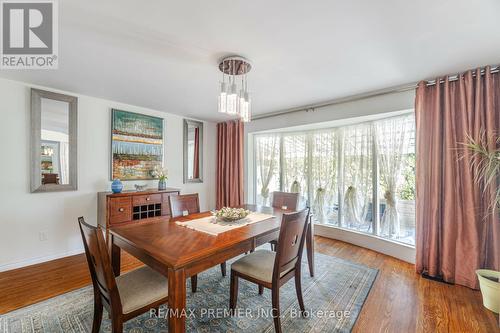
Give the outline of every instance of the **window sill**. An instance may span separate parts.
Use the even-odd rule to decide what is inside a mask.
[[[316,236],[317,235],[346,242],[369,249],[394,257],[412,264],[414,264],[416,254],[415,247],[411,245],[380,237],[375,235],[368,234],[354,230],[348,229],[326,224],[316,223],[314,228]]]

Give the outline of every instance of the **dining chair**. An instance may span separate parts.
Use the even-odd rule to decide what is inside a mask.
[[[175,218],[191,214],[200,213],[199,197],[197,193],[193,194],[186,194],[182,195],[170,196],[170,212],[171,218]],[[191,287],[193,294],[197,289],[197,275],[193,275],[191,278]],[[220,264],[221,273],[224,278],[226,275],[226,262]]]
[[[275,191],[272,195],[272,207],[285,210],[296,211],[300,209],[300,193],[283,192]],[[314,232],[313,230],[314,226],[312,220],[311,215],[309,215],[310,220],[308,222],[309,227],[308,227],[306,235],[306,242],[308,261],[310,276],[313,277],[314,275]],[[273,240],[269,242],[273,251],[276,251],[278,240]]]
[[[145,266],[116,277],[113,273],[107,248],[101,228],[88,225],[82,216],[78,220],[94,290],[94,314],[92,328],[93,333],[99,332],[103,313],[103,307],[105,307],[110,316],[112,323],[112,333],[118,333],[123,331],[123,323],[139,315],[149,311],[153,308],[158,309],[160,305],[168,304],[168,287],[167,278],[149,267]]]
[[[287,210],[293,211],[297,211],[298,210],[300,195],[299,197],[299,193],[283,192],[278,191],[274,191],[272,194],[272,207]]]
[[[186,194],[182,195],[170,196],[170,214],[172,218],[183,216],[200,212],[199,197],[197,192],[193,194]]]
[[[309,207],[299,212],[284,214],[282,218],[279,236],[279,240],[276,252],[265,250],[257,250],[235,261],[231,266],[230,293],[230,310],[234,313],[237,304],[238,290],[238,282],[239,278],[255,283],[259,286],[259,294],[263,294],[263,287],[271,289],[272,297],[272,313],[274,320],[275,331],[281,333],[281,329],[279,299],[279,290],[281,286],[294,277],[297,296],[300,309],[302,314],[305,310],[302,293],[301,282],[301,262],[309,212]]]
[[[277,191],[272,192],[272,207],[285,210],[293,211],[297,211],[299,204],[299,193],[283,192]],[[269,242],[273,251],[275,251],[278,242],[277,240],[273,240]]]

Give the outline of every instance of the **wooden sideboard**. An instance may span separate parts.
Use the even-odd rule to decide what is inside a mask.
[[[113,226],[137,223],[149,222],[161,218],[170,218],[170,210],[169,197],[172,195],[179,195],[180,189],[168,188],[165,190],[148,189],[144,191],[124,191],[120,193],[102,192],[98,192],[98,223],[105,232],[106,239],[109,243],[109,234],[108,229]]]

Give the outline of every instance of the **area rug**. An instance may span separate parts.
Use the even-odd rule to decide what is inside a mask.
[[[300,316],[293,278],[280,289],[281,320],[283,332],[350,332],[360,312],[378,272],[378,270],[337,258],[316,253],[316,273],[314,278],[310,277],[305,257],[302,267],[302,284],[307,317]],[[230,278],[221,276],[219,266],[198,275],[198,291],[193,294],[188,281],[187,308],[187,332],[252,332],[274,332],[273,319],[271,315],[271,299],[270,290],[265,290],[263,295],[259,295],[256,285],[240,279],[239,287],[238,310],[233,317],[228,312]],[[93,311],[93,287],[89,286],[6,314],[0,317],[0,333],[57,333],[61,332],[86,333],[91,331]],[[125,324],[124,331],[131,333],[168,333],[167,321],[161,311],[155,315],[148,313],[131,320]],[[105,310],[100,332],[111,332],[111,323]]]

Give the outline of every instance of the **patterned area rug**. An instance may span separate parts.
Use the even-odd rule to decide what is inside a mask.
[[[316,253],[316,276],[311,278],[308,271],[307,262],[304,257],[302,268],[304,301],[308,317],[300,317],[293,278],[279,290],[283,332],[350,332],[360,312],[378,272],[377,270],[330,256]],[[274,332],[273,320],[271,316],[271,299],[270,290],[266,289],[263,295],[258,294],[256,285],[240,279],[239,287],[238,310],[235,316],[228,315],[229,291],[229,266],[227,278],[221,277],[219,265],[200,274],[198,278],[198,291],[194,295],[190,291],[189,281],[187,301],[188,306],[187,332]],[[93,287],[89,286],[6,314],[0,317],[0,333],[56,333],[63,332],[86,333],[91,331],[93,310]],[[131,320],[125,324],[125,332],[134,333],[168,333],[168,326],[164,314],[160,311],[160,317],[148,313]],[[111,332],[111,326],[105,310],[101,332]]]

